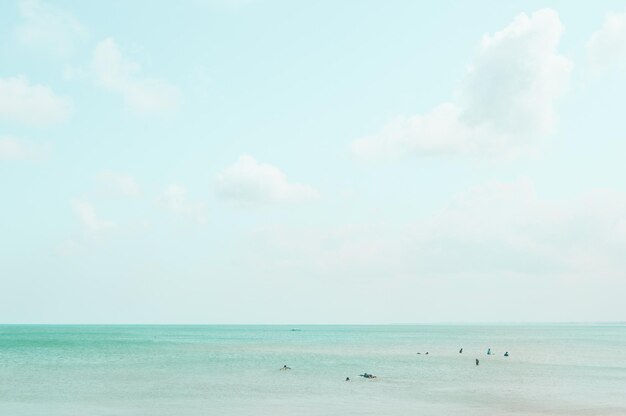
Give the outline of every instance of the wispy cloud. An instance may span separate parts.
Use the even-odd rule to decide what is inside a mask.
[[[6,121],[36,125],[48,125],[63,122],[70,118],[72,111],[72,103],[68,98],[57,95],[51,88],[41,85],[31,84],[26,77],[22,76],[13,77],[0,78],[0,118]]]
[[[0,161],[5,160],[5,161],[12,160],[33,160],[40,156],[43,152],[42,146],[36,146],[29,142],[10,136],[0,136]]]
[[[92,67],[97,83],[104,88],[119,94],[123,97],[126,108],[137,113],[166,113],[174,111],[178,106],[181,94],[178,88],[161,79],[153,77],[148,77],[141,75],[141,68],[139,64],[125,58],[113,38],[107,38],[99,43],[93,52]]]
[[[114,228],[115,224],[110,221],[102,219],[97,215],[95,208],[92,203],[80,199],[76,199],[71,202],[73,211],[84,229],[90,234],[96,236],[101,234]]]
[[[20,43],[40,49],[60,57],[66,57],[72,54],[80,44],[87,40],[88,30],[73,15],[61,9],[37,0],[20,0],[18,4],[22,22],[16,27],[15,32],[17,38]]]
[[[101,185],[105,187],[107,191],[117,195],[134,197],[141,195],[141,188],[139,184],[133,176],[126,174],[111,171],[103,171],[98,174],[97,178]]]
[[[313,271],[319,275],[350,276],[357,279],[377,277],[381,279],[411,279],[417,283],[427,279],[449,279],[457,283],[469,279],[501,280],[509,277],[563,280],[567,282],[623,279],[622,271],[626,265],[623,253],[626,248],[626,220],[623,214],[626,207],[626,193],[596,189],[568,199],[550,199],[539,196],[530,178],[521,178],[511,182],[489,182],[470,188],[459,194],[443,207],[414,221],[403,223],[372,222],[334,227],[294,228],[280,225],[261,228],[255,232],[249,260],[261,269],[291,273],[301,270]]]
[[[200,224],[206,224],[208,220],[207,217],[207,209],[204,203],[191,201],[188,197],[186,188],[184,186],[177,184],[171,184],[164,190],[159,199],[159,203],[172,213],[188,218]]]

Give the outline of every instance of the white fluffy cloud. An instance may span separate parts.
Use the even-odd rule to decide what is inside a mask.
[[[590,63],[595,70],[604,70],[611,66],[615,65],[621,68],[626,68],[626,12],[622,13],[608,13],[601,29],[593,34],[587,43],[587,52]]]
[[[99,172],[97,179],[107,190],[113,193],[124,196],[139,196],[141,193],[141,188],[135,178],[130,175],[108,171]]]
[[[186,188],[180,185],[172,184],[166,188],[159,199],[159,202],[172,213],[186,217],[200,224],[207,224],[207,209],[204,203],[190,201],[188,197]]]
[[[113,222],[99,218],[94,207],[90,202],[78,199],[72,200],[72,208],[74,213],[77,217],[85,230],[93,235],[97,235],[112,229],[116,226]]]
[[[310,186],[289,182],[285,174],[278,168],[269,164],[257,162],[251,155],[241,155],[234,165],[227,168],[217,176],[216,187],[218,195],[222,197],[244,203],[291,202],[309,201],[319,198],[319,192]]]
[[[0,119],[13,122],[38,125],[48,125],[65,121],[69,118],[72,112],[72,105],[69,99],[56,95],[52,89],[43,85],[30,84],[26,77],[22,76],[15,77],[0,78]]]
[[[23,44],[44,50],[54,55],[62,57],[70,55],[78,45],[87,39],[87,30],[81,23],[70,14],[60,9],[36,0],[19,0],[19,10],[23,21],[15,30],[16,37]]]
[[[365,158],[394,157],[412,154],[418,155],[466,153],[510,156],[531,151],[535,148],[537,139],[552,133],[556,124],[555,102],[567,87],[572,63],[557,51],[563,28],[557,13],[549,9],[542,9],[529,16],[523,13],[516,17],[512,23],[499,32],[484,35],[474,62],[467,71],[462,87],[453,101],[440,104],[425,114],[398,117],[390,122],[377,134],[354,141],[351,146],[356,154]]]
[[[92,67],[98,84],[105,88],[121,95],[127,108],[138,113],[158,113],[171,112],[177,108],[180,97],[178,88],[158,78],[141,76],[141,66],[123,57],[119,47],[112,38],[107,38],[98,44],[93,53]]]

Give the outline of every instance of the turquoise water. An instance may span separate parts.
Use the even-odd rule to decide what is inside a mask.
[[[19,326],[0,326],[0,415],[92,416],[96,415],[398,415],[626,415],[626,325],[515,325],[459,326],[445,325],[403,326],[302,326],[298,332],[283,326]],[[370,381],[357,376],[365,371],[379,376]],[[279,371],[284,363],[292,367],[291,371]],[[492,348],[493,356],[486,355],[487,348]]]

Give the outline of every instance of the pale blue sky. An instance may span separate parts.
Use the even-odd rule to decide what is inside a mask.
[[[623,98],[626,94],[626,9],[622,2],[606,1],[582,6],[573,2],[479,2],[199,0],[184,2],[4,1],[0,10],[0,322],[115,323],[345,323],[624,320],[626,280],[626,184]]]

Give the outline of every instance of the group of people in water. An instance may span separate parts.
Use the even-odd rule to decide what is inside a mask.
[[[361,377],[368,379],[373,379],[377,378],[375,375],[371,374],[365,372],[365,373],[358,375]],[[285,364],[280,370],[291,370],[291,367],[290,367]],[[495,355],[491,353],[491,348],[488,348],[487,353],[487,355]],[[480,362],[478,358],[476,358],[475,361],[475,365],[478,366]],[[509,357],[509,354],[507,350],[504,354],[504,357]],[[462,347],[459,351],[459,355],[463,353],[463,348]],[[345,381],[351,381],[350,377],[346,377]],[[430,353],[426,351],[424,355],[428,355]],[[419,356],[422,352],[416,352]]]
[[[491,348],[488,348],[487,353],[487,355],[495,355],[491,353]],[[475,361],[475,365],[478,366],[480,362],[478,358],[476,358]],[[503,356],[505,357],[509,357],[509,355],[508,351],[506,351]],[[463,353],[463,349],[462,347],[459,351],[460,355],[461,354]]]
[[[491,353],[491,348],[488,348],[487,355],[495,355]],[[509,354],[507,350],[504,354],[504,357],[508,357],[509,355]],[[462,347],[461,350],[458,352],[462,353],[462,349],[463,351]]]

